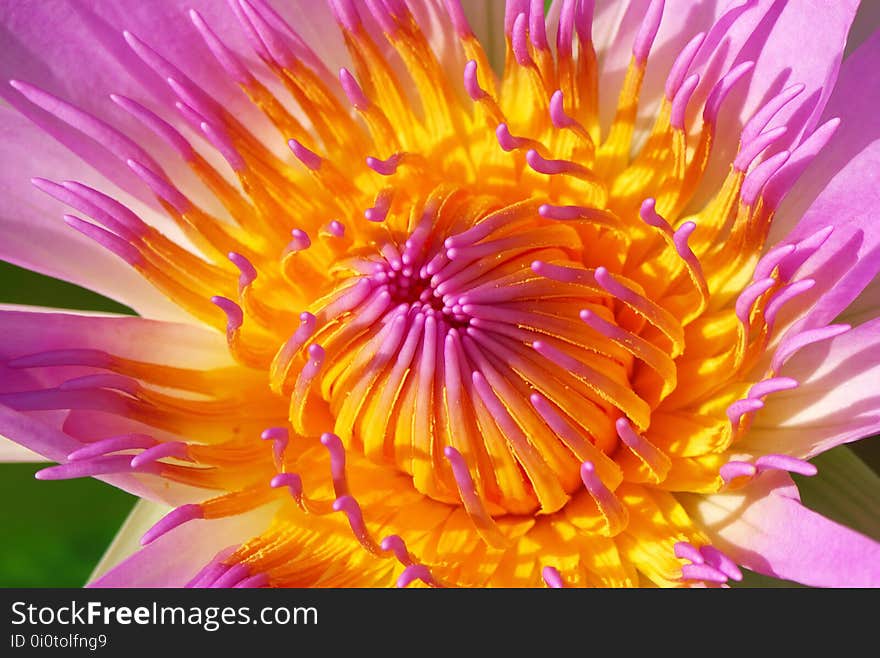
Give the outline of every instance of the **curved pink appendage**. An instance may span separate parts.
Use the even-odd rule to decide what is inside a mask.
[[[520,13],[515,19],[511,36],[511,43],[513,52],[517,63],[521,66],[529,66],[533,64],[529,50],[527,36],[527,30],[528,18],[526,13]]]
[[[7,368],[15,369],[38,368],[56,366],[86,366],[98,368],[107,368],[112,365],[113,357],[109,354],[99,350],[80,348],[52,350],[11,358],[6,364]]]
[[[755,202],[758,198],[766,183],[788,160],[792,152],[785,150],[769,158],[760,164],[750,173],[746,177],[742,185],[741,198],[743,203],[747,206],[753,206]]]
[[[227,333],[229,334],[236,331],[242,326],[244,318],[244,313],[240,306],[235,302],[225,297],[219,296],[214,296],[209,300],[214,304],[220,308],[226,315],[227,319]]]
[[[686,559],[695,564],[701,564],[705,561],[703,556],[697,548],[688,542],[681,541],[674,544],[674,556],[680,559]]]
[[[298,506],[302,507],[303,503],[303,487],[301,477],[295,473],[281,473],[274,476],[270,481],[270,487],[274,488],[287,487],[292,498],[294,499]]]
[[[404,588],[408,586],[416,580],[420,580],[429,586],[437,588],[441,586],[439,582],[434,578],[430,571],[426,566],[418,564],[414,564],[406,567],[399,577],[396,583],[396,587],[400,588]]]
[[[559,571],[555,567],[549,566],[545,566],[542,570],[542,577],[548,588],[565,588],[564,582]]]
[[[342,512],[346,515],[351,529],[355,537],[361,545],[365,547],[370,553],[377,554],[381,551],[381,547],[374,542],[366,526],[361,508],[354,497],[350,495],[343,495],[335,500],[332,505],[332,509],[338,512]]]
[[[366,158],[366,164],[374,171],[384,176],[389,176],[395,174],[404,156],[404,153],[396,153],[384,160],[377,159],[371,156]]]
[[[699,549],[702,556],[705,560],[705,563],[724,574],[728,578],[735,581],[741,581],[743,576],[737,564],[731,558],[715,547],[710,545],[705,545]]]
[[[810,477],[816,475],[818,471],[816,466],[802,459],[787,455],[777,454],[768,454],[760,457],[754,462],[758,473],[770,470],[780,470],[801,475]]]
[[[128,242],[99,226],[92,224],[72,215],[66,214],[62,217],[66,224],[92,240],[123,260],[130,265],[134,266],[143,261],[140,251]]]
[[[345,233],[345,227],[342,223],[337,220],[333,220],[328,223],[327,227],[327,231],[333,236],[339,238],[344,237]]]
[[[710,92],[703,109],[703,119],[705,123],[712,125],[716,123],[721,106],[728,95],[738,81],[754,68],[754,62],[748,61],[740,64],[723,76],[715,85]]]
[[[290,139],[288,142],[289,147],[296,157],[309,169],[315,171],[320,170],[323,160],[321,157],[311,150],[306,147],[296,139]]]
[[[754,477],[757,473],[757,468],[751,463],[739,461],[730,461],[723,465],[719,470],[719,475],[725,483],[729,483],[737,478],[745,477],[749,478]]]
[[[702,32],[694,36],[685,46],[680,52],[673,64],[667,77],[664,88],[666,100],[672,102],[680,88],[695,57],[705,38],[706,33]]]
[[[752,308],[757,299],[772,288],[776,283],[776,279],[772,278],[766,278],[754,282],[748,285],[740,294],[735,304],[735,312],[737,317],[744,326],[748,328],[750,325],[750,316]]]
[[[699,74],[693,74],[685,80],[676,93],[672,102],[670,121],[671,126],[675,129],[684,131],[685,125],[687,107],[700,80]]]
[[[849,331],[852,327],[847,324],[837,324],[803,331],[793,336],[784,338],[771,360],[771,368],[774,372],[778,372],[788,359],[801,349],[811,344],[839,336]]]
[[[556,128],[560,129],[572,126],[576,122],[565,112],[564,105],[564,99],[563,92],[558,89],[552,93],[550,101],[549,109],[551,121]]]
[[[608,523],[610,535],[616,534],[616,530],[625,524],[626,511],[616,496],[605,485],[596,472],[594,464],[590,461],[584,461],[580,468],[580,474],[582,482],[590,495],[594,500]]]
[[[549,50],[549,43],[547,39],[546,27],[545,6],[544,0],[531,0],[531,4],[529,10],[529,34],[532,45],[539,50]]]
[[[761,398],[770,394],[786,390],[791,390],[796,388],[800,385],[798,381],[789,377],[774,377],[758,382],[750,388],[747,397],[752,398]]]
[[[227,132],[207,122],[204,121],[200,123],[200,129],[207,139],[224,158],[234,172],[242,172],[247,166],[245,161],[234,145],[231,138]]]
[[[516,149],[524,147],[527,142],[524,138],[514,136],[510,133],[508,125],[505,123],[500,123],[496,129],[496,137],[499,144],[505,152],[510,152]]]
[[[410,555],[402,538],[397,535],[389,535],[382,540],[379,547],[386,552],[392,552],[397,560],[404,566],[408,566],[414,563],[413,559]]]
[[[190,209],[191,205],[190,201],[175,187],[161,176],[148,167],[132,159],[126,161],[128,166],[153,192],[157,196],[173,207],[179,214],[184,215]]]
[[[130,242],[138,238],[143,232],[136,223],[133,227],[127,218],[120,218],[98,206],[92,198],[77,189],[77,185],[82,188],[89,189],[84,186],[66,181],[60,184],[43,178],[35,177],[30,181],[37,189],[87,215],[124,240]]]
[[[131,433],[102,439],[88,444],[66,455],[69,462],[86,460],[116,452],[126,450],[151,448],[157,444],[157,440],[150,436],[145,434]]]
[[[753,280],[756,281],[770,277],[775,269],[796,250],[795,244],[781,244],[770,248],[757,264],[753,276]]]
[[[300,229],[293,229],[291,232],[291,240],[286,247],[285,251],[289,253],[294,253],[308,249],[312,243],[308,234],[304,231]]]
[[[834,225],[829,225],[820,228],[810,234],[805,238],[794,244],[792,252],[779,261],[779,274],[781,279],[785,280],[789,280],[797,271],[811,256],[817,252],[833,233],[834,229]]]
[[[224,573],[211,583],[208,587],[213,588],[229,588],[234,586],[250,576],[250,568],[240,562],[228,567]]]
[[[470,98],[474,101],[478,101],[488,96],[487,92],[480,87],[477,75],[478,65],[475,60],[469,60],[464,67],[464,86]]]
[[[134,378],[113,373],[87,375],[67,380],[58,385],[58,389],[63,391],[78,390],[84,390],[96,388],[101,388],[115,390],[123,392],[133,396],[137,394],[141,388],[140,383]]]
[[[153,112],[139,103],[129,98],[115,94],[110,94],[111,100],[143,124],[172,148],[186,161],[194,160],[195,150],[177,129]]]
[[[261,434],[261,440],[268,440],[273,442],[273,451],[274,461],[277,468],[281,468],[284,462],[284,454],[289,442],[289,434],[286,428],[280,427],[273,427],[265,429]]]
[[[765,322],[768,326],[772,326],[779,311],[791,300],[813,288],[816,282],[812,279],[802,279],[788,284],[782,287],[771,297],[766,306],[764,313],[764,318]]]
[[[213,31],[196,10],[191,9],[189,13],[190,19],[214,57],[229,77],[239,84],[249,85],[255,80],[250,72],[244,67],[236,56]]]
[[[647,62],[650,51],[659,29],[662,18],[665,5],[665,0],[653,0],[645,12],[643,21],[636,36],[632,51],[633,56],[635,60],[640,66],[644,66]]]
[[[655,474],[661,479],[665,478],[671,467],[671,462],[668,456],[642,435],[638,434],[626,418],[619,418],[615,423],[616,430],[619,438],[634,454],[644,461]]]
[[[690,581],[702,581],[717,584],[725,584],[728,580],[728,576],[718,569],[708,564],[690,564],[682,566],[682,579]]]
[[[87,460],[80,460],[45,468],[35,473],[35,479],[52,481],[90,477],[120,473],[129,473],[133,471],[131,464],[131,457],[127,455],[103,455]],[[141,473],[159,474],[160,467],[155,464],[148,464],[137,470]]]
[[[343,90],[349,102],[355,109],[360,110],[368,108],[370,103],[353,74],[347,68],[340,68],[339,73],[339,80]]]
[[[759,399],[740,399],[729,405],[726,412],[727,416],[734,428],[738,426],[741,419],[744,415],[758,411],[764,407],[763,401]]]
[[[239,293],[251,285],[258,275],[256,268],[252,264],[245,256],[235,252],[229,252],[227,256],[230,261],[236,266],[239,271],[239,278],[238,283]]]
[[[745,144],[755,140],[778,112],[801,93],[807,87],[803,84],[799,83],[788,87],[771,99],[752,116],[745,125],[741,134],[741,142]]]
[[[549,175],[553,175],[570,173],[574,173],[579,170],[579,165],[567,160],[553,159],[547,159],[542,156],[534,149],[529,149],[526,154],[526,160],[530,167],[537,172]]]
[[[842,121],[838,118],[832,118],[818,128],[795,148],[789,161],[768,182],[765,186],[764,198],[769,207],[775,209],[797,181],[802,173],[806,170],[833,136]]]
[[[735,170],[744,174],[757,157],[766,149],[785,135],[788,130],[786,126],[780,126],[760,134],[749,142],[744,142],[739,152],[735,158],[733,165]]]
[[[321,444],[327,449],[330,455],[331,476],[333,481],[334,491],[337,499],[350,494],[346,476],[346,466],[345,451],[341,439],[335,434],[327,432],[323,434],[320,439]]]
[[[367,220],[375,223],[384,222],[391,207],[391,192],[387,190],[383,190],[377,195],[373,206],[364,211],[364,215]]]
[[[183,524],[190,521],[204,518],[204,512],[201,506],[197,504],[186,504],[174,509],[166,515],[143,535],[140,542],[142,546],[150,543],[166,533]]]
[[[492,546],[502,548],[508,546],[509,542],[489,513],[472,477],[466,462],[460,452],[451,446],[445,446],[444,454],[451,466],[458,491],[466,511],[474,523],[480,535]]]
[[[167,457],[171,457],[184,460],[190,460],[188,453],[188,444],[180,441],[170,441],[154,446],[145,450],[131,459],[131,465],[133,469],[139,469],[146,465]]]
[[[452,25],[457,35],[461,39],[466,39],[473,36],[473,32],[466,17],[461,4],[461,0],[444,0],[446,11]]]
[[[259,573],[245,578],[233,586],[235,588],[250,589],[254,589],[268,587],[270,581],[269,576],[265,573]]]

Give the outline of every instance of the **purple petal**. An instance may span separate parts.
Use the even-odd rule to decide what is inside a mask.
[[[0,213],[0,230],[5,238],[0,243],[0,258],[24,267],[89,288],[131,306],[142,315],[171,319],[184,319],[189,317],[146,282],[124,262],[65,224],[62,215],[66,207],[33,187],[29,178],[42,175],[58,180],[75,177],[98,187],[107,187],[107,182],[84,167],[77,157],[44,135],[38,128],[9,108],[0,108],[0,142],[2,146],[2,163],[0,167],[0,192],[4,200]]]
[[[880,543],[811,511],[790,495],[792,482],[785,473],[771,472],[758,478],[746,488],[733,493],[700,497],[689,495],[680,497],[687,510],[705,529],[714,545],[743,566],[756,572],[813,586],[836,587],[880,587]]]
[[[880,30],[844,62],[838,83],[825,111],[824,121],[838,115],[842,121],[835,135],[796,184],[780,208],[771,230],[770,242],[788,234],[786,241],[803,238],[825,224],[835,225],[834,232],[818,254],[804,266],[803,276],[815,277],[820,284],[809,300],[816,302],[804,322],[804,326],[817,326],[830,321],[844,310],[876,276],[880,265],[880,234],[876,221],[880,200],[877,173],[880,169],[880,119],[876,110],[880,102],[880,70],[876,65],[880,52]],[[880,307],[876,285],[869,296],[857,302],[855,314]],[[847,252],[835,260],[830,254],[845,247]]]
[[[786,86],[801,83],[806,88],[770,120],[767,129],[787,124],[789,133],[773,148],[784,149],[798,144],[805,133],[816,127],[837,77],[849,29],[858,5],[858,0],[831,3],[815,2],[776,2],[772,0],[759,0],[753,3],[737,3],[709,34],[694,63],[693,69],[702,76],[700,87],[695,95],[695,102],[701,102],[721,76],[739,63],[754,60],[755,68],[730,95],[721,111],[716,146],[703,182],[707,190],[714,189],[725,174],[738,143],[741,129],[752,115]],[[810,48],[803,48],[804,34],[809,34]]]
[[[241,515],[213,520],[195,520],[179,526],[133,554],[90,583],[89,587],[105,588],[132,587],[158,588],[163,587],[183,587],[222,549],[240,544],[264,530],[271,517],[272,507],[263,507]],[[115,541],[134,548],[143,529],[137,524],[126,524]]]
[[[780,373],[801,383],[796,389],[777,392],[767,397],[764,409],[757,413],[749,431],[737,446],[746,452],[787,454],[807,459],[841,444],[880,432],[880,393],[876,384],[880,379],[880,319],[874,319],[836,338],[807,346],[788,360]]]

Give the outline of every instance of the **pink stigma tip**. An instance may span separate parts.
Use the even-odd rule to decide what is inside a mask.
[[[464,12],[461,4],[461,0],[444,0],[447,13],[458,37],[464,39],[474,36]]]
[[[185,504],[175,509],[170,512],[144,534],[141,539],[141,545],[146,545],[154,541],[161,536],[181,525],[192,520],[200,519],[204,518],[204,512],[201,506],[197,504]]]
[[[642,23],[637,34],[633,47],[632,53],[637,63],[642,66],[646,64],[649,54],[655,38],[659,30],[665,4],[664,0],[652,0],[652,1],[646,12]]]
[[[225,297],[219,296],[213,296],[210,301],[221,309],[227,315],[227,331],[234,331],[241,327],[244,318],[243,311],[237,303]]]
[[[339,79],[344,92],[349,102],[358,110],[363,110],[369,106],[369,101],[352,73],[346,68],[339,69]]]
[[[517,63],[521,66],[527,66],[531,64],[532,60],[529,52],[527,38],[527,29],[528,19],[526,13],[520,13],[516,18],[513,25],[512,40],[512,49]]]
[[[564,101],[563,92],[558,89],[551,96],[549,107],[551,120],[554,126],[559,129],[568,127],[574,124],[574,120],[565,113],[564,106]]]
[[[754,465],[747,462],[737,461],[730,461],[723,465],[719,470],[719,475],[725,483],[729,483],[735,479],[743,477],[753,477],[758,471]]]
[[[564,583],[558,570],[555,567],[547,566],[542,569],[542,577],[546,585],[550,588],[564,588]]]
[[[476,60],[469,60],[466,64],[464,70],[464,86],[469,96],[472,100],[477,101],[487,97],[487,93],[480,87],[477,75],[478,66]]]
[[[309,169],[315,171],[321,168],[322,158],[295,139],[290,139],[288,142],[289,147],[297,158]]]
[[[186,443],[178,441],[171,441],[148,448],[131,459],[131,468],[138,469],[146,465],[167,457],[189,460],[187,451],[189,446]]]

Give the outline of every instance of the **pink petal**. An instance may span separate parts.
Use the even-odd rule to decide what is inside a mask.
[[[90,583],[89,587],[107,588],[128,587],[142,587],[151,588],[184,586],[220,551],[230,546],[236,546],[259,533],[269,524],[273,506],[259,508],[242,515],[214,520],[194,520],[179,526],[138,551]],[[118,537],[116,541],[131,546],[135,544],[127,534],[134,534],[138,540],[141,533],[141,524],[126,524],[121,531],[126,536]]]
[[[680,497],[686,509],[701,524],[714,545],[743,566],[756,572],[813,586],[836,587],[880,587],[880,543],[811,511],[790,495],[792,486],[788,475],[777,472],[767,472],[745,488],[732,493],[703,496],[684,495]]]
[[[816,127],[835,82],[850,26],[858,6],[857,0],[829,3],[811,0],[782,3],[771,0],[759,0],[753,3],[739,3],[728,11],[737,18],[726,29],[711,31],[694,64],[694,71],[703,75],[695,98],[696,102],[702,100],[718,79],[734,66],[744,61],[755,61],[755,68],[727,99],[721,112],[715,152],[704,179],[706,189],[717,189],[717,184],[726,173],[746,121],[768,100],[787,86],[800,83],[805,85],[804,91],[778,113],[766,128],[788,125],[786,137],[773,148],[784,149],[800,142],[804,134]],[[803,48],[804,34],[809,34],[810,48]]]
[[[21,358],[59,350],[93,350],[96,359],[106,352],[137,360],[199,369],[232,365],[222,336],[205,328],[120,316],[87,316],[49,312],[27,312],[0,309],[0,331],[5,338],[0,344],[0,395],[54,388],[69,379],[102,371],[93,366],[23,367]],[[92,438],[101,433],[108,435],[145,431],[144,426],[124,418],[91,410],[69,412],[64,409],[45,411],[18,411],[0,403],[0,434],[52,461],[64,462],[68,454],[82,445],[79,436]],[[100,478],[137,495],[177,504],[183,500],[190,501],[196,494],[192,488],[174,485],[167,488],[167,483],[154,477],[124,474],[105,476]]]
[[[752,426],[737,448],[747,452],[787,454],[803,458],[808,458],[837,446],[877,433],[880,429],[880,394],[877,387],[880,376],[880,319],[874,319],[838,337],[811,345],[801,350],[786,363],[779,374],[801,382],[796,389],[781,391],[767,397],[764,408],[756,413]]]
[[[708,31],[726,11],[730,3],[726,0],[711,0],[695,3],[690,0],[666,0],[663,16],[648,59],[648,67],[640,98],[639,119],[638,128],[649,128],[664,91],[665,80],[676,57],[689,40],[699,33]],[[600,120],[604,131],[609,127],[617,107],[618,96],[632,53],[633,44],[651,0],[633,0],[629,2],[597,3],[593,35],[601,66],[599,82],[600,98]]]
[[[781,206],[771,229],[770,243],[789,234],[785,239],[789,241],[804,237],[824,225],[835,225],[835,231],[821,250],[825,255],[818,254],[804,269],[803,276],[816,278],[820,285],[806,301],[817,302],[809,315],[810,326],[817,326],[834,318],[856,299],[880,269],[880,233],[877,229],[876,219],[880,201],[877,173],[880,169],[880,119],[876,110],[880,101],[880,71],[876,65],[880,52],[880,30],[844,62],[838,83],[826,109],[823,121],[838,115],[843,120],[834,137],[802,176]],[[852,312],[857,315],[880,307],[876,285],[870,294],[857,301]],[[829,276],[830,253],[841,249],[845,244],[847,253],[838,258],[835,276]]]
[[[4,237],[0,244],[0,258],[24,267],[89,288],[128,305],[145,316],[172,319],[189,318],[178,307],[147,283],[123,261],[65,224],[61,217],[66,207],[33,187],[30,177],[41,176],[59,179],[78,178],[99,188],[109,186],[103,178],[84,168],[77,157],[44,135],[38,128],[9,108],[0,108],[0,141],[2,152],[0,163],[0,192],[4,200],[0,213],[0,230]]]

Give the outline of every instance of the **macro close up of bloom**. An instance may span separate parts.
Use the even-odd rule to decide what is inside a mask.
[[[813,456],[880,431],[880,35],[876,23],[854,29],[857,0],[555,0],[340,0],[116,1],[2,2],[3,143],[0,259],[98,292],[129,306],[141,317],[3,306],[0,318],[0,460],[52,460],[37,479],[99,478],[142,498],[90,584],[105,587],[565,587],[726,586],[742,579],[742,569],[815,586],[880,586],[880,543],[802,505],[792,475],[815,476]]]

